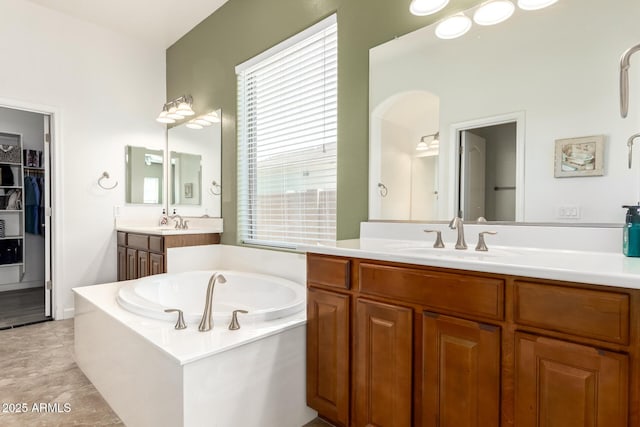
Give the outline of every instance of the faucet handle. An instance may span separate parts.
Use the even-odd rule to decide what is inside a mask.
[[[179,219],[174,219],[174,224],[175,224],[174,228],[176,229],[180,229],[180,223]]]
[[[479,223],[486,223],[487,221],[487,219],[483,216],[481,216],[477,218],[476,222]]]
[[[494,235],[498,234],[496,233],[498,232],[488,231],[483,231],[485,232],[480,232],[478,238],[478,242],[475,248],[476,251],[488,251],[488,247],[486,245],[484,237],[485,234]]]
[[[237,314],[240,313],[246,314],[249,312],[245,310],[234,310],[232,313],[232,319],[228,329],[231,330],[236,330],[240,329],[240,325],[237,318]]]
[[[183,223],[182,229],[186,229],[184,230],[188,229],[188,220],[184,220]]]
[[[441,231],[439,230],[422,230],[426,233],[437,233],[437,236],[433,246],[435,248],[444,248],[445,246],[442,240],[441,233]]]
[[[173,312],[177,312],[178,316],[177,321],[174,327],[176,330],[180,330],[185,329],[187,328],[186,324],[184,320],[183,311],[179,309],[165,309],[164,311],[167,313]]]

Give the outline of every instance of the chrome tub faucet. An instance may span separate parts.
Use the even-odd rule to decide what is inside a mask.
[[[198,329],[199,331],[203,332],[211,330],[213,327],[213,321],[212,317],[213,307],[213,301],[214,289],[216,282],[224,284],[227,281],[223,274],[215,272],[211,277],[209,281],[206,293],[206,298],[204,311]]]

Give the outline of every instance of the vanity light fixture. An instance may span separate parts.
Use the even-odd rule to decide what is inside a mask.
[[[557,2],[559,0],[518,0],[518,7],[524,10],[529,10],[527,11],[542,9],[551,5]]]
[[[195,114],[192,108],[193,98],[189,95],[183,95],[164,104],[161,112],[155,121],[162,123],[173,123],[177,120],[181,120],[187,117]]]
[[[412,0],[410,4],[410,12],[414,15],[419,16],[423,16],[430,15],[436,13],[444,8],[449,2],[449,0]]]
[[[437,148],[439,145],[439,131],[434,134],[426,135],[421,137],[419,142],[416,147],[417,152],[418,151],[425,151],[431,148]],[[426,142],[427,139],[433,137],[433,140],[429,143]]]
[[[435,29],[436,36],[441,39],[453,39],[461,36],[470,30],[472,23],[471,19],[462,13],[460,13],[447,18],[440,22]]]
[[[508,0],[494,0],[484,4],[477,9],[474,14],[473,19],[477,24],[485,26],[498,24],[506,20],[512,16],[515,10],[514,4]]]
[[[187,127],[194,129],[201,129],[204,127],[210,126],[214,123],[219,123],[220,119],[216,111],[211,112],[197,117],[192,119],[187,123]]]

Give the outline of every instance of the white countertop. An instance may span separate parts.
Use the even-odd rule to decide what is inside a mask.
[[[407,240],[399,240],[384,238],[367,238],[339,241],[332,245],[302,245],[297,248],[303,252],[360,258],[446,268],[548,279],[640,289],[640,258],[625,257],[622,253],[501,246],[492,245],[487,237],[488,253],[476,252],[474,248],[475,244],[470,244],[467,250],[454,250],[452,242],[445,242],[446,249],[433,249],[432,236],[429,241]]]
[[[205,227],[182,229],[176,229],[172,226],[168,227],[162,226],[135,226],[117,226],[115,231],[157,235],[179,235],[196,234],[219,233],[223,232],[217,227]]]

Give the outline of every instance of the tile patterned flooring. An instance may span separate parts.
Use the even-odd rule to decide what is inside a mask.
[[[125,426],[110,408],[98,392],[75,364],[73,356],[73,320],[47,322],[0,331],[0,427],[57,427],[80,426]],[[318,418],[302,427],[326,427],[331,426]],[[10,405],[26,403],[27,411],[23,413],[15,413],[16,407]],[[42,403],[53,404],[39,412],[33,409],[39,409]],[[65,412],[65,404],[69,404],[69,411]]]

